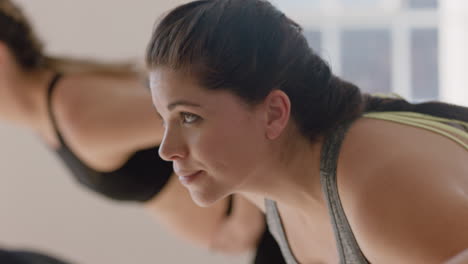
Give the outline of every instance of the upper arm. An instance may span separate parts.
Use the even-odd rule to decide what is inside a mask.
[[[353,184],[352,190],[346,190],[343,204],[347,215],[358,242],[363,252],[372,263],[441,263],[468,246],[468,199],[463,193],[457,191],[460,186],[457,182],[457,177],[453,177],[445,171],[436,166],[437,162],[421,162],[421,159],[402,159],[397,162],[383,167],[368,177],[356,177],[357,184]],[[465,193],[468,191],[465,186]]]

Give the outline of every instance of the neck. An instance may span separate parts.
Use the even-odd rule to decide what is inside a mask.
[[[269,153],[280,153],[276,160],[260,166],[254,181],[248,184],[251,188],[246,188],[246,195],[262,196],[274,200],[279,204],[292,208],[298,209],[306,214],[315,206],[324,207],[325,203],[322,192],[320,180],[320,158],[323,139],[312,142],[301,136],[297,136],[295,140],[294,144],[285,145],[281,148]]]
[[[47,87],[53,76],[53,72],[49,70],[39,70],[32,72],[22,72],[15,74],[11,74],[6,78],[2,79],[7,79],[7,83],[0,92],[0,119],[11,123],[15,125],[23,126],[36,131],[43,127],[48,120],[46,96],[47,96]]]

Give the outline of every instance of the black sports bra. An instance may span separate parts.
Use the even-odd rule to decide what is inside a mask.
[[[27,251],[13,251],[2,249],[0,249],[0,263],[5,264],[68,264],[63,261],[50,256],[45,255],[37,252]]]

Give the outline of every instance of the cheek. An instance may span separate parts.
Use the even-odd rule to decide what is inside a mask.
[[[201,162],[205,162],[207,166],[209,166],[218,171],[226,171],[248,169],[255,161],[259,156],[259,151],[261,151],[262,137],[258,130],[256,130],[253,124],[247,122],[242,124],[230,122],[224,122],[214,126],[207,128],[204,132],[199,134],[197,144],[198,154]]]

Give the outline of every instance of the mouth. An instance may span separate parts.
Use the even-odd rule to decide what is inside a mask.
[[[197,178],[201,175],[202,171],[198,171],[190,174],[186,174],[182,176],[180,175],[178,176],[180,181],[182,184],[187,186],[194,182]]]

